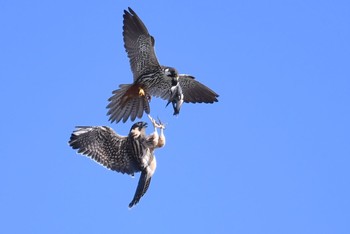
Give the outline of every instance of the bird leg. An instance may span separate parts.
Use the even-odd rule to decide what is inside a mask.
[[[154,128],[154,132],[150,134],[147,138],[147,142],[146,140],[148,146],[152,151],[157,147],[158,143],[159,135],[157,130],[158,126],[155,120],[149,115],[148,116],[148,117],[152,123]]]
[[[152,141],[154,148],[160,148],[164,146],[165,144],[165,138],[164,134],[165,124],[162,123],[158,117],[158,122],[149,115],[148,116],[148,117],[152,123],[154,127],[154,133],[150,135],[149,139],[152,140]],[[160,135],[158,135],[157,128],[161,129],[160,130]]]
[[[166,141],[165,138],[164,131],[165,127],[165,123],[164,125],[159,118],[158,116],[158,125],[160,129],[160,135],[158,139],[157,149],[158,148],[160,148],[164,146]]]
[[[165,138],[164,131],[165,127],[161,127],[163,128],[160,128],[160,134],[158,140],[157,148],[160,148],[164,146],[166,141]]]

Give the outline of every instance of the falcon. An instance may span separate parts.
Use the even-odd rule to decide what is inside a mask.
[[[150,115],[150,109],[149,102],[152,96],[161,98],[168,101],[168,104],[172,103],[175,115],[179,114],[182,103],[213,103],[218,101],[218,94],[203,84],[197,81],[193,76],[185,74],[179,74],[175,68],[167,66],[160,65],[157,59],[154,48],[155,42],[154,37],[150,35],[145,25],[135,12],[130,7],[128,10],[124,10],[123,19],[123,36],[124,44],[129,60],[133,76],[133,84],[121,84],[118,89],[113,91],[113,95],[108,99],[109,103],[107,106],[109,119],[112,123],[121,121],[126,122],[129,117],[132,122],[137,118],[142,118],[144,112]]]
[[[134,176],[134,173],[141,172],[141,173],[135,194],[129,205],[130,208],[137,204],[141,198],[147,191],[156,168],[156,159],[154,155],[154,149],[163,147],[165,144],[164,130],[165,126],[161,123],[156,122],[153,118],[149,116],[154,128],[154,132],[150,135],[146,135],[145,130],[147,127],[147,122],[138,122],[132,125],[128,136],[122,136],[118,134],[109,127],[105,126],[78,126],[71,135],[69,145],[79,153],[85,155],[100,164],[111,170],[125,174],[125,173]],[[160,136],[158,133],[157,129],[160,129]]]

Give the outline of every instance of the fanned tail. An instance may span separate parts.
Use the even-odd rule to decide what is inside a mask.
[[[139,86],[135,84],[124,84],[119,86],[120,89],[113,91],[113,96],[108,99],[110,103],[107,105],[108,111],[107,115],[109,115],[109,121],[118,123],[121,119],[125,123],[129,117],[132,122],[137,118],[141,118],[143,116],[143,112],[150,113],[149,100],[148,94],[146,94],[144,90]]]

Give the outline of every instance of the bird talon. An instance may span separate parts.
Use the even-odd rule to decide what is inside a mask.
[[[139,89],[139,96],[145,96],[145,93],[144,88],[143,90],[140,86]]]
[[[150,115],[149,113],[148,116],[148,117],[153,124],[155,121]]]
[[[148,117],[152,123],[155,128],[159,128],[157,122],[156,123],[155,119],[153,119],[148,113]]]
[[[165,129],[165,124],[161,122],[160,118],[157,116],[158,120],[158,124],[157,122],[158,128],[163,129]]]
[[[148,114],[148,117],[152,123],[154,127],[154,128],[165,129],[165,124],[163,124],[159,118],[160,117],[157,117],[159,122],[158,122]]]

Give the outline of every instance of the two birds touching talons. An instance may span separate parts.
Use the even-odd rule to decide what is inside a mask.
[[[150,135],[146,135],[147,122],[138,122],[133,124],[127,136],[120,135],[108,126],[78,126],[70,136],[69,145],[79,153],[88,157],[111,170],[125,174],[132,175],[138,172],[142,172],[133,198],[129,205],[130,208],[137,204],[147,191],[156,168],[156,160],[154,150],[165,146],[164,124],[156,121],[149,115],[151,111],[149,103],[152,97],[158,97],[168,101],[166,106],[172,103],[175,115],[179,115],[182,103],[213,103],[218,101],[218,94],[203,84],[197,81],[193,76],[185,74],[179,74],[176,68],[160,65],[156,56],[154,48],[155,40],[149,33],[143,22],[132,9],[128,8],[123,15],[123,34],[124,46],[128,56],[133,76],[133,82],[129,84],[121,84],[118,89],[113,91],[113,95],[108,99],[109,103],[107,107],[110,122],[126,122],[129,118],[132,122],[137,118],[142,118],[146,112],[155,130]]]

